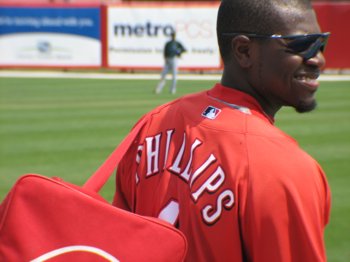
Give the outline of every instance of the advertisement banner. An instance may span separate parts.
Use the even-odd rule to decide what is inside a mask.
[[[314,7],[319,21],[320,26],[323,32],[330,32],[331,34],[325,51],[326,63],[326,69],[350,69],[350,51],[349,46],[350,38],[350,34],[348,34],[350,22],[350,2],[336,2],[330,3],[324,2],[322,3],[314,3]]]
[[[100,14],[100,7],[94,7],[1,7],[0,12],[0,66],[36,66],[73,67],[77,66],[82,67],[99,67],[101,63]]]
[[[218,3],[208,4],[188,4],[184,3],[180,4],[173,3],[171,4],[147,4],[117,5],[109,6],[107,12],[107,66],[118,68],[132,68],[159,69],[164,65],[163,50],[165,43],[170,40],[170,36],[173,31],[176,31],[176,38],[187,50],[178,61],[179,69],[216,69],[220,68],[221,64],[216,35],[216,20]]]

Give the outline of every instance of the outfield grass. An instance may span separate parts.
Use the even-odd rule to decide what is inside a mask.
[[[157,80],[108,80],[0,78],[0,199],[1,201],[17,178],[24,173],[37,173],[49,176],[58,176],[72,183],[82,184],[98,167],[125,135],[140,116],[152,108],[181,95],[211,87],[215,81],[178,81],[178,95],[173,96],[165,92],[159,96],[152,93]],[[318,93],[319,108],[315,112],[301,115],[288,108],[283,110],[277,115],[276,124],[299,141],[300,145],[320,162],[328,176],[333,198],[331,220],[326,232],[327,253],[330,262],[350,262],[350,222],[350,82],[323,82]],[[114,183],[113,176],[100,193],[108,200],[112,200]]]

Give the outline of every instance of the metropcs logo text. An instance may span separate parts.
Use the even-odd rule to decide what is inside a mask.
[[[158,24],[148,21],[143,24],[118,23],[114,25],[114,35],[121,37],[129,37],[133,36],[138,37],[157,37],[161,35],[168,37],[170,37],[173,32],[181,33],[181,35],[194,39],[197,38],[210,38],[215,36],[215,28],[213,28],[210,22],[205,20],[201,21],[195,21],[193,20],[189,22],[178,21],[178,22],[175,21],[173,25],[171,24]]]
[[[157,24],[155,25],[150,22],[146,22],[145,25],[138,24],[134,25],[126,24],[118,24],[114,25],[114,34],[117,36],[133,36],[140,37],[147,36],[152,37],[152,36],[156,37],[160,34],[162,34],[166,36],[170,36],[175,31],[174,27],[168,24],[166,25],[159,25]]]

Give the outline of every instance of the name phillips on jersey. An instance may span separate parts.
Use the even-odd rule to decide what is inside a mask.
[[[146,137],[144,143],[139,145],[136,160],[137,164],[140,163],[142,154],[146,154],[144,158],[146,162],[146,174],[143,174],[147,179],[160,174],[165,169],[173,175],[177,175],[183,181],[187,183],[190,189],[192,201],[197,204],[198,200],[207,193],[210,197],[211,203],[206,204],[200,208],[203,220],[206,224],[213,225],[219,220],[221,215],[225,210],[229,210],[234,206],[235,200],[235,196],[231,189],[222,188],[226,177],[224,170],[220,164],[218,164],[216,156],[212,153],[209,153],[205,161],[200,164],[196,163],[196,168],[194,166],[193,160],[196,153],[196,149],[203,146],[203,142],[197,138],[190,142],[187,141],[187,136],[185,132],[183,134],[182,144],[172,159],[170,165],[169,162],[165,168],[167,162],[170,146],[176,129],[170,129],[153,136]],[[177,221],[178,216],[181,211],[176,200],[171,200],[171,202],[159,212],[159,217],[173,224]],[[140,182],[139,174],[136,174],[136,182]],[[201,179],[199,183],[195,183],[202,175],[205,180]],[[210,165],[216,165],[214,168],[208,169]],[[160,166],[160,162],[164,163],[163,167]],[[165,147],[162,151],[160,147]]]

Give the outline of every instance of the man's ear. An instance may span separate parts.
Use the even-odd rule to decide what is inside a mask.
[[[252,64],[252,43],[250,39],[246,36],[242,35],[237,35],[239,36],[234,37],[231,42],[231,53],[234,57],[238,64],[243,68],[249,68]]]

